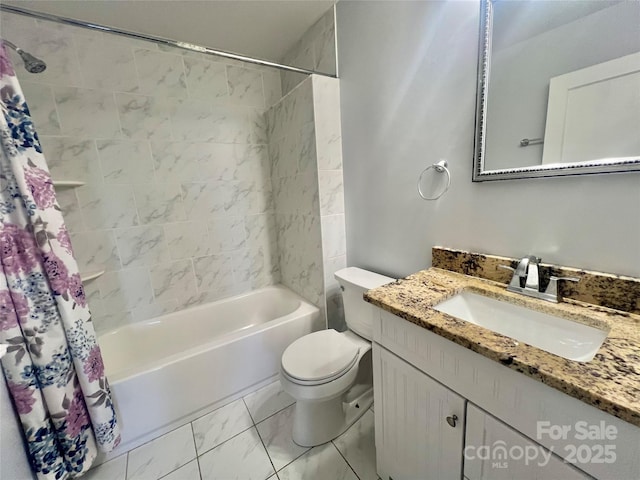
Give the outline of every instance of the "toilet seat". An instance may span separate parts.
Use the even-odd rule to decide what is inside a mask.
[[[331,329],[311,333],[294,341],[284,352],[281,361],[282,371],[292,382],[302,385],[317,385],[329,382],[342,376],[358,362],[360,347],[346,336]]]

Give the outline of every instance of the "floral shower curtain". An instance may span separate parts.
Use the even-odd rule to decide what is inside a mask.
[[[105,377],[102,359],[66,228],[56,200],[49,172],[20,87],[4,47],[0,45],[0,223],[0,342],[8,346],[7,353],[2,359],[2,366],[9,390],[24,430],[30,461],[38,479],[61,479],[77,477],[88,469],[99,450],[109,451],[119,444],[120,436],[108,383]]]

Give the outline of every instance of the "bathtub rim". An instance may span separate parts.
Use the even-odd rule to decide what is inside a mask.
[[[283,290],[295,297],[301,302],[296,309],[288,314],[252,326],[229,332],[183,351],[172,354],[158,361],[151,362],[147,367],[140,369],[133,367],[115,372],[109,372],[105,363],[105,374],[110,385],[130,380],[142,375],[159,370],[179,360],[191,358],[213,348],[221,347],[241,338],[258,334],[264,331],[308,315],[320,315],[320,309],[309,301],[286,286],[278,284],[264,287],[237,295],[206,303],[139,322],[131,323],[98,335],[98,346],[102,335],[115,335],[125,330],[133,328],[141,328],[164,317],[177,313],[183,314],[196,309],[204,309],[216,305],[227,303],[253,295],[257,292],[262,292],[268,290]]]

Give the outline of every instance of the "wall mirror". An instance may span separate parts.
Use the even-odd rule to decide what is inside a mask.
[[[640,171],[640,2],[625,0],[481,0],[481,15],[475,150],[473,181],[481,181],[584,174]]]

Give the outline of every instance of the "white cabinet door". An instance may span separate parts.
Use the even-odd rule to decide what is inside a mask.
[[[464,453],[464,476],[470,480],[584,480],[592,478],[564,462],[548,450],[491,416],[473,404],[468,402],[467,406],[466,429],[466,439]]]
[[[393,354],[374,343],[374,381],[376,425],[376,445],[378,473],[383,480],[451,479],[460,480],[462,476],[462,453],[464,434],[465,400]],[[448,424],[447,416],[450,420],[455,426]],[[452,421],[455,414],[457,421]]]

